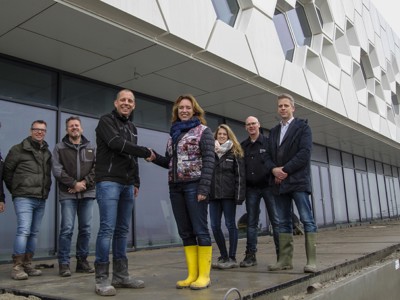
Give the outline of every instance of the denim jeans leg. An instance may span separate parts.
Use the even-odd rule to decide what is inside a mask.
[[[208,227],[208,200],[198,201],[197,198],[197,192],[198,182],[194,182],[190,183],[184,184],[184,196],[186,205],[191,222],[193,227],[193,231],[197,239],[198,246],[212,246],[211,239]]]
[[[61,209],[61,219],[59,240],[58,261],[61,264],[70,264],[70,256],[71,240],[73,233],[74,229],[75,217],[77,208],[78,200],[74,199],[65,199],[60,201]]]
[[[133,185],[126,185],[121,187],[122,188],[118,204],[116,225],[113,238],[113,245],[112,243],[113,251],[113,259],[117,259],[126,258],[127,240],[131,223],[133,211],[134,201],[134,189]]]
[[[13,255],[18,255],[26,253],[34,253],[36,248],[37,238],[37,234],[38,234],[45,209],[45,201],[37,198],[16,197],[13,201],[14,207],[16,213],[17,221],[17,231],[14,243]]]
[[[312,209],[310,201],[309,194],[305,192],[293,192],[292,195],[293,199],[295,203],[300,216],[300,219],[304,226],[304,231],[307,232],[315,232],[317,231],[317,227],[315,223],[312,211]]]
[[[94,198],[86,198],[78,200],[77,214],[78,220],[78,234],[76,246],[76,258],[86,258],[89,253],[89,244],[91,233],[91,227],[93,212],[93,208]]]
[[[278,256],[279,248],[279,220],[277,211],[275,201],[274,195],[269,187],[262,189],[262,196],[264,200],[268,216],[269,219],[272,227],[273,232],[273,236],[275,247],[276,253]]]
[[[96,183],[96,197],[99,209],[100,219],[100,226],[97,237],[96,242],[96,263],[105,263],[109,262],[109,255],[112,237],[113,237],[116,222],[117,214],[118,204],[120,192],[120,184],[114,182],[106,181]]]
[[[225,238],[221,228],[221,220],[222,216],[223,206],[222,204],[223,200],[213,200],[209,202],[210,213],[210,217],[211,227],[213,234],[214,238],[216,242],[220,252],[220,256],[227,258],[228,254],[226,246]]]
[[[253,253],[257,253],[257,244],[258,226],[260,209],[259,207],[261,198],[261,194],[257,189],[249,187],[246,191],[246,200],[247,222],[247,243],[246,248],[247,252]]]
[[[229,236],[229,257],[232,258],[236,258],[236,254],[238,241],[238,229],[237,229],[235,217],[236,217],[236,204],[234,200],[232,199],[223,199],[222,202],[225,224],[228,230]]]
[[[292,233],[293,231],[292,218],[292,199],[291,194],[283,194],[279,195],[274,195],[279,221],[279,233]]]

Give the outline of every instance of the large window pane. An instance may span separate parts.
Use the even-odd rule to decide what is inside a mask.
[[[62,76],[60,107],[63,108],[100,117],[102,115],[111,111],[114,107],[113,102],[119,89],[113,88],[95,83],[93,82],[67,76]]]
[[[5,157],[12,146],[19,143],[30,134],[29,130],[31,126],[32,121],[39,119],[45,120],[47,124],[47,133],[45,139],[49,145],[49,150],[52,151],[55,145],[56,139],[56,112],[49,110],[39,108],[0,100],[0,120],[1,124],[0,135],[0,149],[3,156]],[[45,257],[54,253],[56,243],[55,240],[55,235],[57,228],[55,221],[56,204],[54,178],[52,178],[53,183],[46,204],[45,212],[39,233],[35,257]],[[7,208],[5,212],[1,214],[0,219],[1,236],[0,239],[0,260],[9,259],[10,255],[13,251],[13,244],[15,236],[17,222],[10,194],[6,190],[6,202]],[[18,116],[18,122],[14,119]]]
[[[346,195],[348,210],[349,222],[359,222],[360,218],[359,214],[358,203],[356,185],[354,171],[355,170],[351,169],[344,168],[344,175],[345,185]]]
[[[303,7],[297,3],[295,8],[287,12],[287,15],[292,29],[297,43],[300,46],[308,45],[309,47],[311,44],[311,37],[312,35],[310,27]]]
[[[238,4],[237,0],[212,0],[213,5],[217,15],[217,18],[222,21],[231,26],[233,26],[237,17],[240,8]]]
[[[136,96],[136,106],[134,112],[134,122],[136,126],[152,129],[159,130],[165,132],[169,132],[171,124],[171,118],[172,104],[162,103],[157,102],[145,99],[140,96]]]
[[[56,92],[57,74],[48,70],[41,69],[17,62],[0,58],[0,95],[8,99],[12,99],[32,102],[46,105],[55,106],[57,105]]]
[[[277,31],[282,48],[285,55],[286,60],[291,61],[293,60],[294,50],[295,46],[288,26],[286,18],[284,14],[277,10],[276,9],[273,19],[274,24]]]
[[[381,217],[380,204],[379,200],[379,196],[377,182],[377,178],[375,173],[369,171],[368,174],[368,179],[370,195],[371,200],[372,214],[372,218],[375,219],[380,219]]]
[[[344,186],[342,168],[337,166],[330,165],[331,181],[332,194],[334,211],[335,219],[335,223],[343,223],[347,222],[348,218],[347,217],[346,198]]]

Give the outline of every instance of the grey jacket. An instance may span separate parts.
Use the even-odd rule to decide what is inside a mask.
[[[72,199],[95,198],[95,190],[94,173],[96,148],[83,135],[81,138],[81,144],[75,146],[75,145],[70,142],[68,135],[66,135],[61,142],[56,145],[53,151],[52,164],[52,169],[54,177],[57,179],[59,188],[59,200]],[[68,188],[73,188],[77,182],[85,179],[86,183],[86,191],[72,194],[68,192]]]

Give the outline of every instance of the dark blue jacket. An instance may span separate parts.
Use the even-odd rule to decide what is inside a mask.
[[[311,193],[311,175],[310,168],[312,144],[312,135],[311,130],[306,120],[295,118],[290,124],[288,129],[280,146],[279,144],[281,125],[279,124],[270,131],[266,156],[267,157],[266,166],[269,173],[272,174],[272,168],[283,166],[283,171],[288,173],[288,177],[278,186],[274,184],[274,176],[271,175],[270,180],[270,185],[274,187],[272,191],[276,194],[284,194],[297,191]]]
[[[243,141],[242,141],[241,145],[244,152],[245,167],[246,175],[246,187],[263,188],[268,187],[270,174],[267,169],[265,165],[266,161],[266,150],[268,143],[268,139],[260,133],[257,140],[252,143],[250,137]]]
[[[5,202],[4,188],[3,185],[3,165],[4,163],[0,152],[0,202]]]

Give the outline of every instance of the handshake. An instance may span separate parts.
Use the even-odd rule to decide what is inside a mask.
[[[148,148],[150,151],[151,153],[152,154],[148,157],[144,159],[148,162],[151,162],[155,160],[156,159],[156,155],[154,151],[150,148]]]

